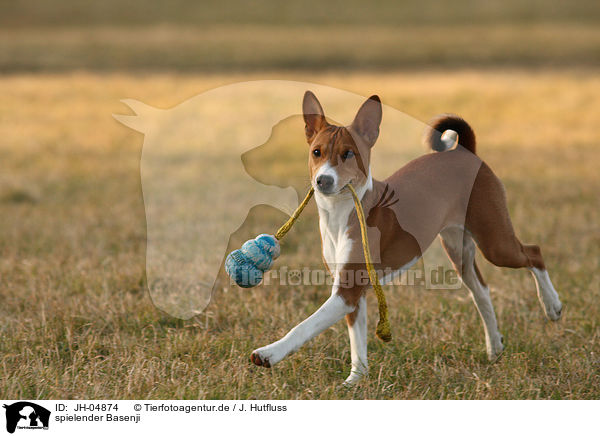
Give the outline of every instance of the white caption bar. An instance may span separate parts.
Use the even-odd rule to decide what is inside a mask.
[[[505,435],[512,430],[520,434],[584,434],[595,428],[598,401],[254,401],[149,401],[143,400],[97,401],[75,400],[62,401],[30,400],[5,400],[0,434],[5,431],[21,436],[34,435],[106,435],[115,430],[119,434],[143,431],[145,435],[163,435],[173,431],[178,434],[214,432],[221,434],[245,434],[249,433],[297,435],[318,434],[338,434],[345,431],[355,434],[375,434],[380,431],[403,435],[426,434],[462,435]]]

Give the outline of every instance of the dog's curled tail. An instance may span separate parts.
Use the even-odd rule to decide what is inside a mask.
[[[476,141],[474,132],[468,123],[462,118],[456,115],[450,114],[441,114],[430,120],[429,125],[425,130],[423,137],[424,144],[431,149],[438,152],[442,152],[453,148],[457,141],[463,147],[475,154],[476,152]]]

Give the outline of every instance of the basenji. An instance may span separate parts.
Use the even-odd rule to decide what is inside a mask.
[[[319,215],[323,260],[333,277],[332,294],[320,308],[281,339],[252,353],[251,360],[256,365],[270,367],[297,350],[306,342],[345,317],[347,322],[351,348],[351,371],[345,383],[354,384],[367,373],[367,311],[365,293],[370,286],[362,250],[360,229],[352,197],[346,186],[351,183],[357,192],[367,217],[368,233],[373,258],[378,270],[401,272],[414,264],[438,235],[460,278],[468,289],[483,321],[487,354],[490,360],[495,361],[504,349],[489,291],[475,261],[476,245],[488,261],[500,267],[529,268],[535,280],[539,299],[547,317],[554,322],[561,317],[562,305],[550,279],[539,246],[522,244],[516,236],[508,212],[504,187],[489,167],[477,157],[475,135],[468,123],[458,116],[442,115],[432,120],[424,135],[425,144],[433,151],[410,162],[384,181],[373,180],[370,169],[370,152],[378,137],[382,114],[382,105],[378,96],[372,96],[363,103],[351,124],[345,127],[333,125],[327,121],[320,103],[312,92],[307,91],[302,102],[306,138],[309,145],[309,170]]]

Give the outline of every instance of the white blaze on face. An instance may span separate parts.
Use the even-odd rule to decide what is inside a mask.
[[[335,167],[331,166],[328,160],[326,163],[322,165],[316,173],[313,181],[313,185],[317,190],[317,181],[320,176],[329,176],[333,178],[333,184],[331,192],[336,192],[339,190],[338,183],[339,178]]]

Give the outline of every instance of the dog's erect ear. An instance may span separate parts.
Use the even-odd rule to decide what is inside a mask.
[[[305,133],[307,141],[310,145],[318,132],[324,128],[327,124],[322,107],[317,98],[311,91],[306,91],[303,100],[303,114],[305,122]]]
[[[355,118],[350,127],[357,134],[371,147],[375,144],[379,134],[379,128],[382,118],[382,108],[380,98],[376,95],[372,95],[360,108],[357,113]]]

